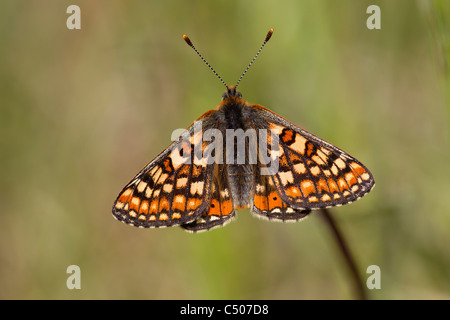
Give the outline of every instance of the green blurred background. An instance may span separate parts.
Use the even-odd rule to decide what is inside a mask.
[[[317,214],[295,225],[256,220],[247,210],[238,211],[238,219],[224,228],[192,235],[179,228],[141,230],[115,221],[110,211],[120,189],[169,143],[172,130],[189,126],[196,118],[219,103],[224,87],[180,37],[185,32],[227,83],[233,84],[257,51],[270,27],[275,29],[273,37],[239,86],[246,101],[263,105],[352,154],[369,167],[376,180],[376,187],[368,196],[351,205],[331,210],[352,250],[364,281],[369,264],[381,267],[381,289],[368,292],[372,299],[450,299],[450,259],[449,36],[450,1],[425,1],[316,1],[55,1],[4,0],[0,2],[0,210],[0,299],[354,299],[355,295],[348,269],[328,228]],[[66,289],[66,268],[73,264],[81,267],[81,290]],[[381,7],[381,30],[368,30],[366,8],[373,3]],[[72,3],[81,7],[81,30],[66,29],[67,9]]]

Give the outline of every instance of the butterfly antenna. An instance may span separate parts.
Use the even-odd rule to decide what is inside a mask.
[[[227,85],[219,75],[212,67],[203,57],[198,51],[193,44],[189,38],[186,34],[183,34],[183,38],[188,45],[195,51],[202,60],[212,71],[217,77],[224,85],[226,88],[227,86]]]
[[[237,87],[242,79],[256,59],[264,47],[271,37],[273,33],[274,29],[272,27],[267,34],[265,39],[263,43],[257,53],[247,67],[237,82],[235,87],[237,88]]]

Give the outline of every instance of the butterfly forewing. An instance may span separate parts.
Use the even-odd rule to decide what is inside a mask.
[[[313,209],[341,205],[355,201],[371,190],[374,184],[373,176],[360,162],[345,152],[325,141],[296,126],[267,109],[260,106],[252,106],[258,110],[267,123],[267,127],[272,133],[277,135],[279,145],[276,151],[269,149],[271,154],[275,152],[279,162],[278,170],[270,176],[282,200],[294,208],[303,209]]]
[[[215,165],[214,163],[210,164],[202,157],[205,145],[201,145],[203,131],[194,129],[196,125],[192,125],[173,143],[142,170],[136,176],[120,193],[113,206],[113,214],[120,221],[140,227],[161,227],[185,224],[196,220],[208,207],[210,202],[212,177]],[[199,120],[206,118],[206,116],[202,116]]]

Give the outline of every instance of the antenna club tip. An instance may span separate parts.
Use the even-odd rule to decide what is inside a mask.
[[[185,41],[188,45],[192,47],[193,45],[191,41],[187,35],[185,34],[182,35],[182,36]]]
[[[265,39],[266,42],[270,39],[274,31],[274,30],[272,27],[267,34],[266,38]]]

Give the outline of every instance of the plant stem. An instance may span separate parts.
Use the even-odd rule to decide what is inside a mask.
[[[348,266],[351,276],[353,280],[356,293],[355,293],[359,300],[366,300],[368,299],[364,284],[360,275],[357,268],[355,261],[345,240],[335,221],[332,217],[327,209],[323,208],[320,215],[325,221],[337,243],[340,250]]]

